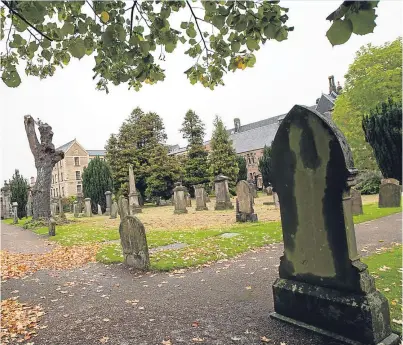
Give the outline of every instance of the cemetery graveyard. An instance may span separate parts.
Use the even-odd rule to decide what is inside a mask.
[[[388,301],[375,287],[371,273],[378,261],[372,256],[368,259],[375,266],[367,268],[360,262],[353,222],[357,224],[401,212],[401,207],[397,206],[392,187],[383,192],[382,186],[396,185],[393,180],[382,181],[381,191],[384,195],[366,196],[351,192],[356,172],[343,137],[329,121],[302,107],[295,106],[289,113],[274,143],[274,164],[284,171],[281,164],[287,164],[290,175],[275,175],[273,181],[276,192],[256,191],[256,187],[245,181],[238,182],[235,196],[230,196],[227,177],[222,175],[215,177],[215,196],[207,199],[203,186],[195,186],[195,198],[192,203],[188,189],[178,182],[173,190],[173,199],[162,206],[151,204],[140,205],[132,167],[128,166],[129,198],[122,197],[112,202],[112,193],[106,190],[106,208],[104,213],[98,203],[95,214],[91,207],[91,198],[86,198],[80,208],[78,201],[73,203],[70,212],[64,212],[61,202],[52,204],[52,214],[48,226],[32,226],[29,230],[48,240],[50,252],[26,257],[7,252],[2,252],[3,280],[25,279],[38,271],[71,269],[84,267],[105,267],[115,279],[114,269],[121,275],[132,274],[138,280],[167,274],[171,277],[186,279],[186,275],[217,267],[216,273],[244,261],[244,255],[251,251],[261,256],[280,251],[278,247],[284,237],[285,242],[284,257],[270,257],[271,267],[262,267],[272,273],[274,312],[270,315],[275,320],[302,327],[343,343],[353,341],[359,344],[397,344],[399,331],[401,300],[397,285]],[[397,239],[386,246],[377,245],[385,241],[378,236],[374,255],[396,255],[401,250]],[[30,223],[30,217],[20,220],[14,216],[4,223],[24,226]],[[360,303],[368,304],[369,313],[360,315]],[[191,342],[209,342],[208,338],[194,337]],[[394,278],[388,277],[396,286],[398,267],[394,267]],[[290,155],[300,160],[289,160],[286,149],[297,153]],[[330,178],[335,178],[330,191],[325,183]],[[136,306],[141,302],[136,298],[125,302]],[[302,173],[305,169],[315,169],[316,175]],[[393,269],[384,265],[376,268],[381,271]],[[348,303],[336,312],[337,317],[332,314],[342,303]],[[171,341],[169,336],[164,336],[160,343]],[[343,241],[341,229],[342,224],[346,224]],[[296,228],[303,233],[300,238],[295,235]],[[315,284],[318,290],[313,295],[310,291]],[[315,233],[324,227],[329,227],[326,232]],[[369,329],[361,335],[356,329]],[[5,332],[4,339],[10,340],[10,333]],[[265,343],[266,335],[260,335],[260,341]],[[283,187],[295,185],[295,191]],[[365,255],[368,251],[365,246],[360,251]],[[19,268],[15,268],[16,260],[21,260]],[[244,286],[244,290],[253,290],[253,286]],[[324,141],[336,143],[319,146]],[[359,298],[363,293],[368,295],[368,299]],[[277,269],[281,277],[275,281]],[[390,292],[392,288],[384,287],[383,291]],[[100,343],[109,336],[99,337]],[[23,333],[30,339],[33,333]],[[310,146],[300,139],[309,140]],[[334,173],[326,178],[327,171]],[[380,313],[384,317],[374,319]],[[351,314],[351,321],[345,318]],[[327,314],[331,319],[322,318]],[[143,287],[148,287],[145,279]]]
[[[1,89],[3,104],[4,178],[0,192],[1,240],[0,261],[1,295],[0,344],[29,345],[265,345],[403,345],[402,183],[402,36],[397,29],[402,3],[371,1],[320,2],[314,6],[300,2],[258,1],[1,1]]]

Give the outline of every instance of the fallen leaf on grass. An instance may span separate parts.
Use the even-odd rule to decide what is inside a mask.
[[[390,288],[386,288],[382,291],[387,292],[391,291],[390,290]]]
[[[198,327],[199,326],[199,322],[195,321],[192,323],[192,327]]]
[[[162,341],[162,345],[172,345],[172,344],[171,340],[167,339],[169,340],[164,340]]]
[[[238,341],[242,339],[239,337],[231,337],[231,340],[236,341]]]
[[[247,290],[251,290],[253,288],[251,286],[247,286],[246,288]]]
[[[105,322],[109,322],[111,320],[107,318],[104,318],[103,321]]]
[[[385,266],[383,266],[379,268],[379,271],[387,271],[391,269],[392,268]]]
[[[265,336],[261,336],[260,339],[261,341],[265,343],[268,343],[272,340],[270,339]]]
[[[402,320],[392,319],[392,322],[397,323],[395,324],[403,325],[403,321]]]

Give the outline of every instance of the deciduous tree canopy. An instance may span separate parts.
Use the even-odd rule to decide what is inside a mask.
[[[25,74],[45,78],[54,74],[57,68],[67,66],[72,58],[81,59],[87,54],[95,57],[94,78],[98,89],[108,91],[108,83],[116,85],[124,83],[138,91],[144,82],[151,84],[164,80],[165,74],[157,60],[165,60],[165,55],[171,53],[180,45],[185,45],[185,54],[193,58],[194,64],[188,67],[185,72],[191,84],[199,83],[212,89],[218,85],[223,85],[223,75],[227,72],[254,66],[256,59],[254,54],[269,38],[282,42],[294,28],[286,25],[288,18],[288,9],[280,6],[279,1],[204,1],[197,3],[190,1],[134,1],[130,4],[124,1],[8,1],[2,0],[0,34],[2,40],[6,38],[7,51],[1,54],[2,81],[9,87],[17,87],[22,82],[17,66],[24,60]],[[352,34],[362,35],[372,32],[375,26],[375,7],[378,1],[344,1],[328,18],[332,23],[326,35],[333,45],[346,43]],[[313,25],[310,17],[306,25]]]
[[[377,170],[377,164],[371,147],[365,140],[365,136],[361,124],[363,116],[368,115],[370,111],[383,102],[387,102],[388,98],[399,102],[402,98],[402,39],[398,37],[395,41],[379,46],[368,45],[361,48],[357,53],[354,62],[350,65],[347,73],[345,76],[346,80],[343,92],[336,100],[335,107],[332,117],[336,124],[343,132],[352,149],[355,165],[359,169],[364,169]]]

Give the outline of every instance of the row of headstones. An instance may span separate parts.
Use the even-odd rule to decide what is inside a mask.
[[[232,209],[234,208],[230,200],[230,196],[228,186],[228,182],[229,178],[223,175],[219,175],[214,179],[215,184],[215,188],[216,200],[215,210],[219,210]],[[174,194],[173,193],[174,214],[183,214],[188,212],[186,208],[191,206],[191,199],[187,189],[184,185],[183,187],[179,181],[173,190]],[[195,193],[196,211],[208,210],[207,204],[210,200],[208,194],[205,190],[203,184],[193,186]]]

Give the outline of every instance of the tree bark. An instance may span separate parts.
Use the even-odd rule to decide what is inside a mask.
[[[38,127],[40,135],[40,143],[37,137],[35,129],[35,121],[29,114],[24,117],[24,123],[27,136],[31,151],[34,157],[37,174],[36,182],[32,190],[33,204],[33,219],[35,220],[41,218],[49,219],[51,214],[50,209],[50,195],[52,175],[52,170],[56,163],[64,158],[64,152],[60,150],[55,150],[54,144],[52,142],[53,134],[52,127],[45,123],[39,122]]]

